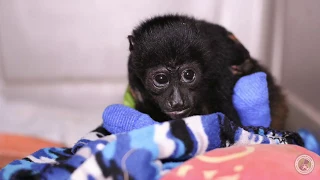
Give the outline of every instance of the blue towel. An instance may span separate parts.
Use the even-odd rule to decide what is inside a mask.
[[[298,132],[302,139],[303,139],[305,146],[305,148],[319,155],[320,155],[320,144],[319,142],[313,134],[309,131],[305,129],[299,129]]]
[[[122,131],[113,135],[109,133],[115,129],[106,129],[108,122],[116,121],[124,117],[130,112],[135,119],[129,120],[134,122],[140,118],[148,118],[148,116],[122,105],[111,105],[104,110],[104,120],[101,126],[89,133],[81,139],[71,148],[44,148],[20,160],[15,160],[3,168],[0,172],[0,179],[54,179],[104,179],[108,178],[119,179],[129,179],[146,180],[159,179],[167,172],[183,163],[185,161],[198,155],[217,148],[227,147],[237,145],[264,144],[295,144],[303,146],[303,143],[298,133],[277,131],[268,128],[260,127],[241,127],[236,125],[221,113],[217,113],[201,116],[193,116],[180,120],[170,121],[162,123],[152,123],[143,127],[123,128],[115,128]]]
[[[233,100],[233,104],[239,115],[242,125],[247,126],[258,126],[269,127],[271,123],[271,117],[269,104],[269,100],[268,87],[266,79],[266,74],[262,72],[258,72],[253,74],[245,76],[239,79],[236,84],[234,88]]]

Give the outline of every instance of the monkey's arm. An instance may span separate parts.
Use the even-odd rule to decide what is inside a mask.
[[[288,115],[288,106],[284,95],[281,88],[275,82],[272,74],[255,59],[251,57],[249,52],[235,36],[229,31],[228,36],[233,48],[234,53],[236,57],[234,61],[230,62],[230,69],[233,75],[237,77],[241,77],[249,75],[258,72],[263,72],[268,76],[266,76],[268,88],[268,92],[266,92],[269,96],[269,104],[271,116],[271,127],[279,130],[284,129],[285,121]]]
[[[271,128],[277,129],[280,130],[284,129],[285,122],[287,118],[288,114],[288,107],[286,99],[284,94],[283,93],[281,88],[275,82],[273,77],[269,71],[261,65],[259,64],[257,60],[253,59],[247,59],[243,64],[235,66],[234,73],[238,74],[241,78],[258,72],[264,72],[266,75],[267,89],[268,91],[264,93],[269,95],[269,105],[271,117]]]

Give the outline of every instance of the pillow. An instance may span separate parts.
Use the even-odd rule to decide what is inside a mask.
[[[221,148],[210,151],[205,154],[193,158],[174,169],[164,176],[162,180],[191,179],[189,180],[214,179],[263,179],[270,180],[271,179],[303,179],[307,178],[308,180],[319,179],[320,175],[320,157],[316,154],[304,148],[294,145],[269,145],[259,144],[261,145],[239,146],[233,146],[226,148]],[[308,173],[311,169],[312,171]]]

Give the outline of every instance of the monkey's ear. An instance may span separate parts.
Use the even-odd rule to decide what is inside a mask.
[[[252,59],[246,59],[242,64],[238,65],[231,65],[230,70],[231,71],[233,75],[244,75],[249,73],[254,66]]]
[[[235,56],[235,61],[231,62],[230,71],[235,75],[241,75],[249,73],[253,67],[254,66],[249,52],[235,36],[230,32],[227,33],[229,39],[232,40],[233,47]]]
[[[127,37],[129,41],[129,50],[132,51],[134,47],[134,36],[130,35]]]

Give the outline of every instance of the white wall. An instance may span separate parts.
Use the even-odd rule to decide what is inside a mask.
[[[316,0],[306,0],[302,1],[298,0],[288,0],[286,3],[283,25],[283,53],[281,65],[282,64],[281,82],[288,91],[288,95],[292,108],[291,124],[288,125],[294,129],[303,127],[310,129],[320,137],[320,98],[319,94],[320,90],[320,56],[319,52],[320,42],[320,36],[319,32],[320,28],[320,10],[320,1]]]
[[[284,85],[294,93],[300,97],[307,101],[319,111],[320,111],[320,96],[316,95],[320,92],[320,56],[319,52],[320,48],[320,15],[319,11],[320,7],[320,1],[316,0],[311,0],[303,1],[295,0],[287,4],[287,9],[285,27],[284,41],[283,72],[282,80]]]

